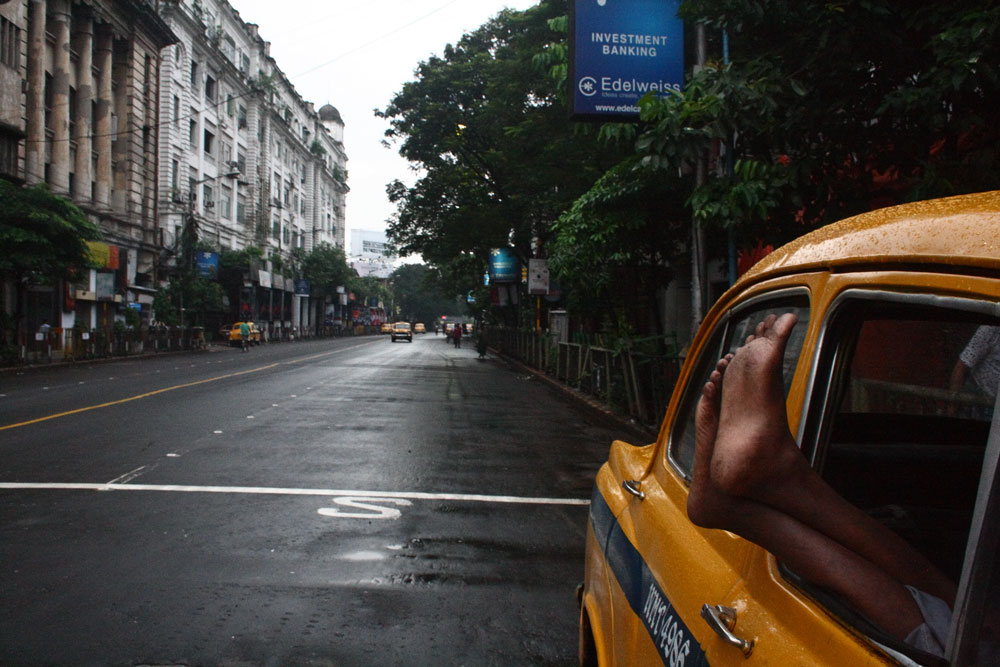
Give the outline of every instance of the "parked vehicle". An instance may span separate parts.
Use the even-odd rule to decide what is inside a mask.
[[[224,340],[228,340],[230,346],[237,347],[241,347],[241,326],[242,322],[237,322],[225,326],[220,329],[220,335]],[[250,341],[252,344],[259,345],[262,339],[261,332],[253,322],[248,322],[250,329]]]
[[[1000,599],[1000,519],[1000,413],[994,413],[996,383],[988,391],[964,378],[976,340],[1000,339],[1000,191],[910,204],[870,212],[817,230],[770,254],[745,275],[710,309],[693,342],[655,442],[641,447],[616,440],[598,474],[590,508],[580,622],[580,662],[585,665],[914,664],[996,664]],[[695,526],[688,513],[692,480],[716,475],[715,458],[696,477],[696,407],[721,358],[740,347],[768,315],[795,314],[779,369],[790,433],[809,466],[836,495],[880,522],[871,529],[901,536],[905,544],[958,586],[953,611],[944,617],[938,632],[955,643],[941,648],[944,660],[907,643],[833,589],[819,585],[772,553],[795,544],[768,550],[734,530]],[[782,510],[749,497],[739,496],[756,520]],[[765,474],[769,460],[749,459],[744,472]],[[708,384],[721,387],[725,410],[726,374]],[[883,568],[897,586],[906,577]],[[825,521],[834,517],[819,514],[798,521]],[[827,542],[839,540],[817,530]]]

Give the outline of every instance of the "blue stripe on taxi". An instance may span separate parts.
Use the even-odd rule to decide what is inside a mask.
[[[602,546],[606,561],[619,584],[632,610],[643,622],[664,664],[673,667],[680,665],[689,666],[708,665],[705,655],[693,635],[674,610],[672,605],[653,577],[651,571],[634,546],[625,535],[599,489],[594,487],[590,507],[590,521],[597,540]]]

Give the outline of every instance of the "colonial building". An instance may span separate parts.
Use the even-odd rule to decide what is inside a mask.
[[[346,155],[343,148],[343,123],[335,109],[328,106],[317,113],[311,103],[303,100],[270,55],[270,44],[262,39],[255,24],[246,23],[225,0],[172,0],[161,3],[160,14],[178,37],[178,43],[164,52],[160,81],[160,113],[166,121],[160,136],[160,208],[163,233],[163,266],[168,269],[177,260],[184,224],[196,224],[200,239],[222,250],[261,247],[266,262],[249,270],[235,308],[239,317],[257,320],[275,334],[289,327],[309,329],[315,322],[309,296],[297,289],[289,267],[293,249],[310,250],[321,242],[344,246],[346,179]]]
[[[160,51],[176,39],[150,2],[142,0],[17,0],[0,4],[0,176],[29,184],[46,183],[54,193],[73,200],[99,225],[105,240],[93,249],[104,265],[72,286],[31,286],[28,305],[29,327],[44,324],[69,327],[76,321],[86,326],[108,326],[124,303],[149,309],[155,284],[160,238],[157,214],[157,138],[160,121],[157,111],[157,74]]]
[[[196,229],[200,240],[219,251],[258,247],[265,261],[250,268],[232,311],[274,329],[311,328],[322,313],[321,304],[311,303],[305,284],[294,282],[291,260],[294,249],[308,251],[322,243],[345,246],[346,156],[343,145],[344,122],[330,104],[318,111],[298,93],[270,55],[270,44],[224,0],[0,0],[0,176],[26,184],[46,183],[57,194],[73,200],[97,223],[105,239],[92,247],[103,266],[73,285],[31,287],[28,326],[106,328],[132,307],[146,323],[155,317],[152,295],[177,272],[181,233],[185,226]]]

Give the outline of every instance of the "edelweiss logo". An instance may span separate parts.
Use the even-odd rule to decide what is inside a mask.
[[[587,97],[593,96],[597,91],[596,80],[592,77],[587,76],[580,79],[578,86],[579,92],[583,95]]]
[[[597,4],[602,7],[606,5],[607,4],[607,0],[597,0]]]

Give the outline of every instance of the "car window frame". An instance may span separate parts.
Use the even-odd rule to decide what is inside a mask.
[[[666,442],[664,459],[669,467],[688,484],[691,480],[691,472],[689,467],[675,455],[675,445],[680,435],[681,424],[689,422],[698,402],[691,396],[692,391],[699,395],[710,370],[721,357],[721,353],[731,341],[731,326],[749,310],[766,311],[759,304],[770,302],[783,302],[803,298],[811,318],[814,311],[813,296],[808,285],[796,284],[756,293],[737,301],[726,309],[713,328],[705,337],[706,343],[702,347],[682,390],[668,430],[665,435]],[[800,348],[799,357],[792,375],[796,374],[802,361]]]

